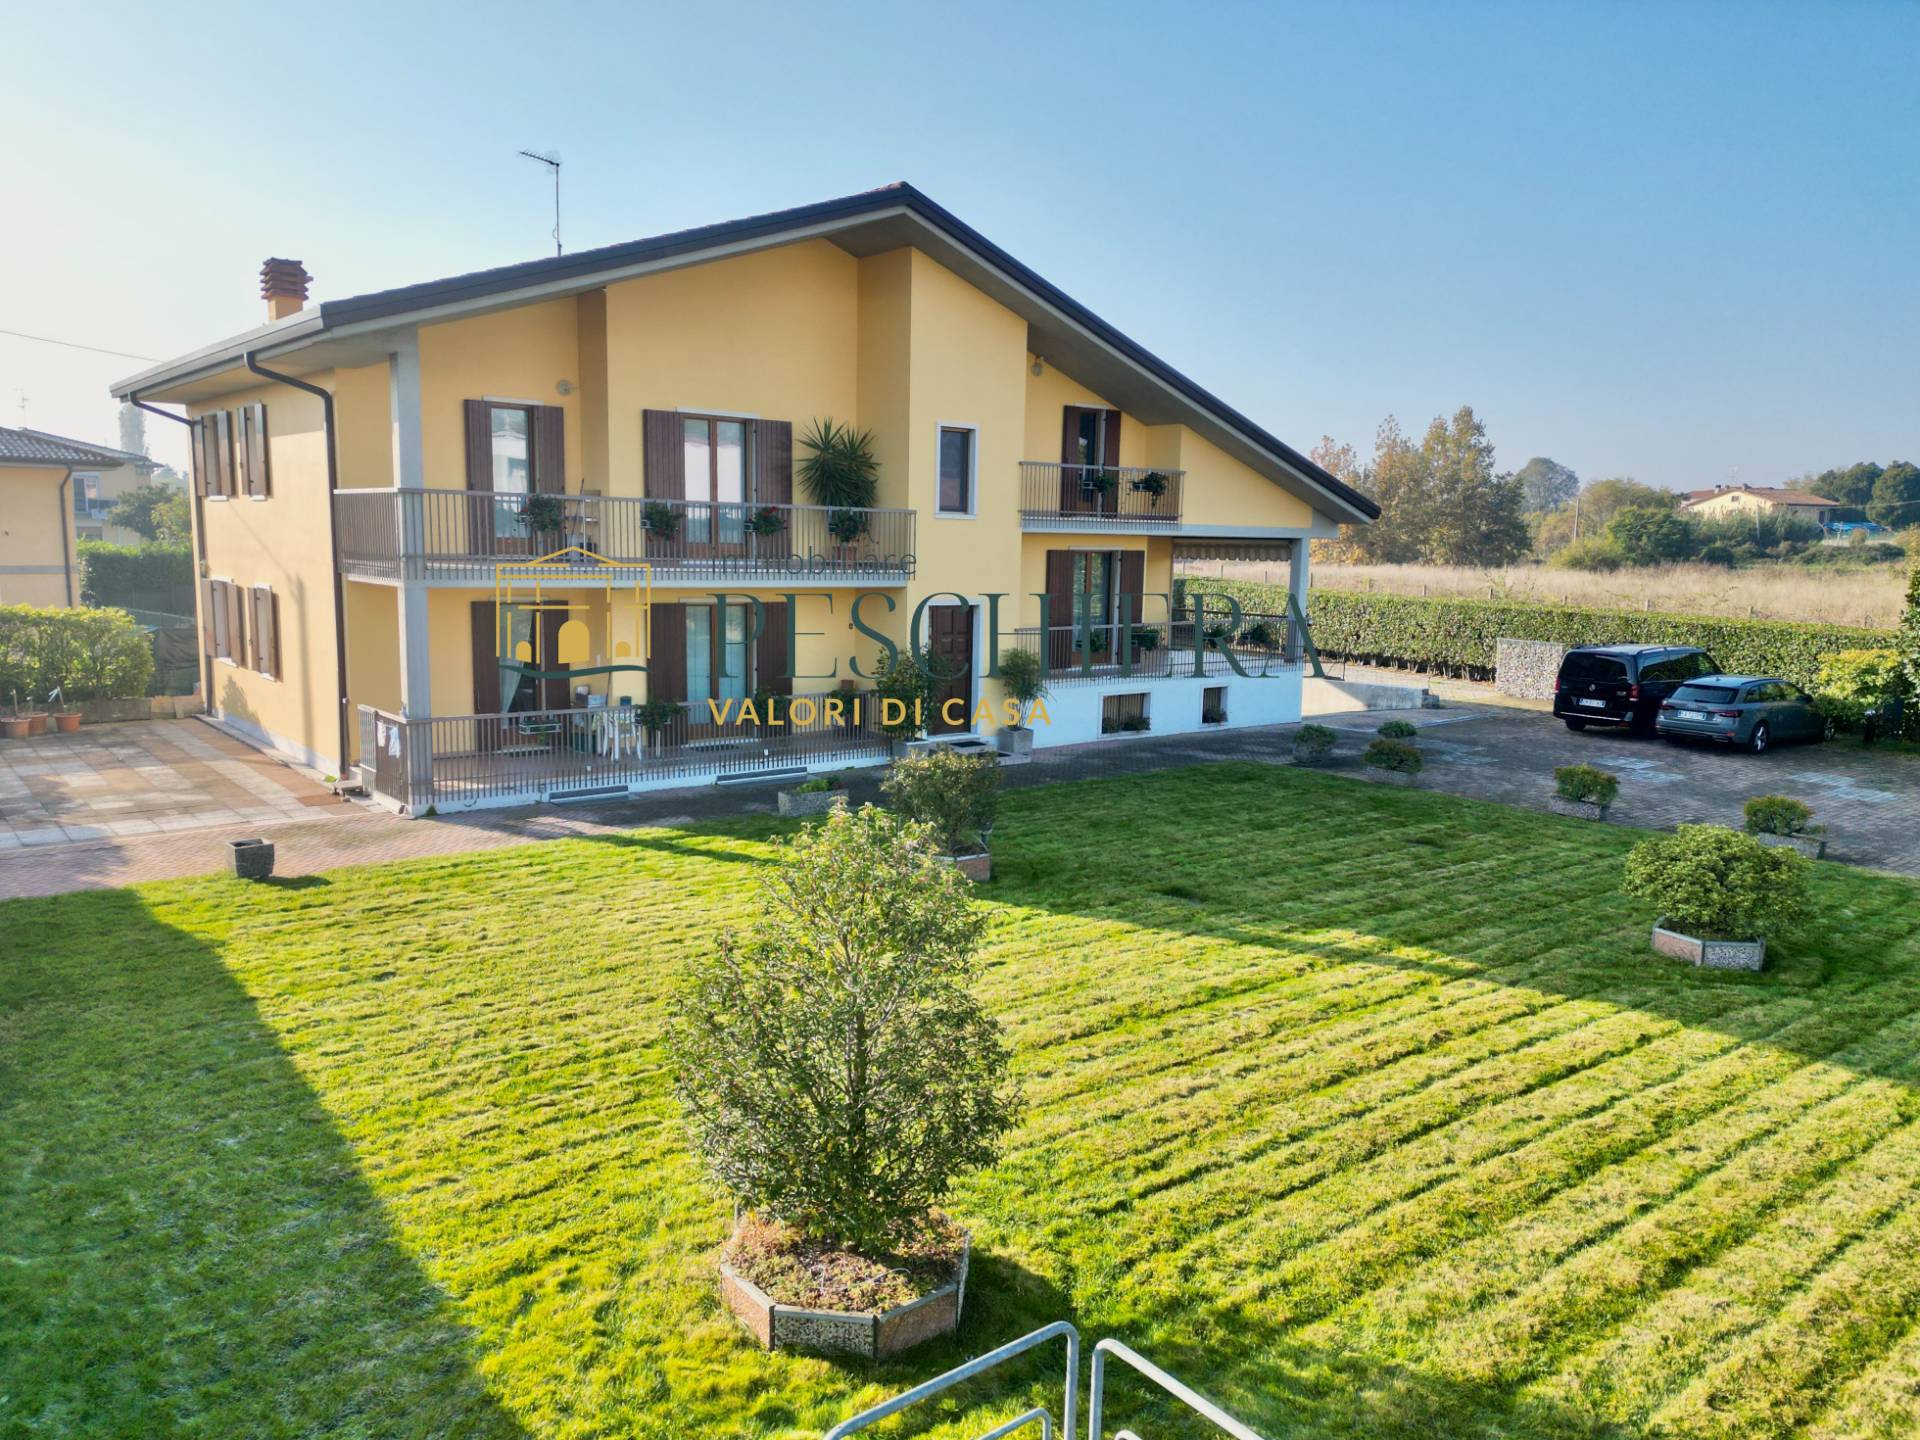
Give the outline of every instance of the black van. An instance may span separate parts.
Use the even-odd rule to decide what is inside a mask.
[[[1707,651],[1692,647],[1637,645],[1577,647],[1564,655],[1556,683],[1552,713],[1563,719],[1570,730],[1581,731],[1589,724],[1622,725],[1652,733],[1662,703],[1679,686],[1701,676],[1717,673],[1719,668]]]

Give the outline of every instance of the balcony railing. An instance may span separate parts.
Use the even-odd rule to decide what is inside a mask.
[[[450,808],[618,796],[638,786],[685,784],[825,763],[849,764],[886,757],[889,741],[878,727],[880,705],[874,694],[835,694],[777,698],[776,722],[766,720],[764,702],[755,723],[737,723],[737,707],[719,724],[706,704],[690,706],[657,730],[648,731],[633,706],[406,719],[361,706],[361,770],[376,792],[417,815],[430,806]]]
[[[500,562],[527,560],[574,547],[622,564],[648,564],[656,583],[805,583],[834,579],[898,585],[914,574],[915,513],[905,509],[863,509],[571,495],[533,496],[465,490],[384,488],[340,491],[334,498],[342,571],[371,578],[490,582]]]
[[[1080,627],[1027,627],[1013,631],[1000,649],[1024,648],[1041,655],[1049,685],[1120,681],[1193,678],[1194,674],[1194,623],[1188,622],[1104,623]],[[1209,643],[1202,648],[1202,669],[1206,676],[1235,674],[1228,650],[1248,676],[1281,674],[1299,668],[1299,640],[1286,615],[1244,614],[1238,627],[1229,632],[1224,623],[1208,623]]]
[[[1107,467],[1022,461],[1022,523],[1026,529],[1061,530],[1079,529],[1145,531],[1176,528],[1181,521],[1183,471],[1133,467]]]

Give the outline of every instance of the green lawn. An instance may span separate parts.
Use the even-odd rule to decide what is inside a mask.
[[[1013,1034],[1032,1108],[1006,1160],[955,1195],[978,1255],[962,1340],[878,1369],[753,1351],[716,1306],[710,1264],[729,1212],[685,1156],[656,1047],[663,997],[682,959],[733,917],[781,832],[771,821],[534,846],[251,888],[215,879],[0,905],[0,1436],[798,1436],[1041,1322],[1068,1315],[1089,1335],[1120,1335],[1276,1436],[1913,1435],[1920,1416],[1920,886],[1831,865],[1818,867],[1819,929],[1759,978],[1695,972],[1655,958],[1614,884],[1631,832],[1283,768],[1231,764],[1008,795],[983,990]],[[1111,1422],[1181,1436],[1128,1389]],[[981,1395],[970,1435],[1040,1392]]]

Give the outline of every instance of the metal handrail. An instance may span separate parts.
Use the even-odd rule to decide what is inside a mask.
[[[1060,1435],[1068,1440],[1074,1435],[1077,1413],[1077,1384],[1079,1371],[1080,1337],[1076,1326],[1064,1320],[1047,1325],[841,1422],[826,1434],[823,1440],[842,1440],[917,1403],[938,1394],[1056,1338],[1065,1337],[1067,1349],[1066,1384]],[[997,1440],[1031,1423],[1046,1411],[1038,1406],[979,1439]],[[1043,1424],[1043,1436],[1050,1436],[1051,1430]]]
[[[1024,460],[1020,462],[1022,490],[1021,503],[1023,522],[1046,522],[1046,528],[1062,528],[1058,522],[1069,521],[1147,530],[1177,528],[1181,520],[1184,470],[1177,468],[1074,464]]]
[[[1119,1341],[1107,1337],[1099,1341],[1093,1349],[1090,1396],[1088,1440],[1101,1440],[1106,1357],[1112,1355],[1237,1440],[1264,1440],[1259,1434],[1232,1416],[1212,1401]],[[1115,1440],[1139,1440],[1132,1432],[1124,1430],[1116,1435]]]

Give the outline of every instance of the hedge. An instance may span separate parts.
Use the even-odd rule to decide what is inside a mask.
[[[121,608],[191,615],[195,612],[192,556],[188,548],[153,545],[126,546],[83,540],[78,547],[82,603],[92,606]]]
[[[1310,596],[1308,628],[1322,655],[1481,679],[1492,678],[1499,638],[1538,640],[1562,644],[1680,644],[1704,647],[1728,672],[1778,675],[1812,688],[1824,657],[1843,650],[1885,647],[1896,643],[1893,631],[1820,624],[1575,607],[1511,601],[1353,593],[1315,589]],[[1249,609],[1268,610],[1285,602],[1284,587],[1194,577],[1189,588],[1230,596]]]
[[[51,690],[59,687],[64,701],[145,696],[155,666],[150,638],[123,609],[76,609],[15,605],[0,607],[0,704],[10,710],[17,699],[22,709],[42,709]]]

